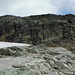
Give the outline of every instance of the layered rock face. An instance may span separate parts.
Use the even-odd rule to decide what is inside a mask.
[[[4,48],[2,49],[4,50],[0,49],[1,58],[0,56],[0,75],[75,75],[75,55],[66,49],[61,47],[47,47],[44,45],[36,45],[38,46],[34,46],[24,47],[26,46],[14,47]],[[10,54],[5,54],[8,53]],[[18,51],[18,55],[17,53]]]

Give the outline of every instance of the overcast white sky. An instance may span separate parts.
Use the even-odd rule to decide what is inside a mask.
[[[0,0],[0,16],[5,15],[10,15],[23,16],[27,16],[41,14],[45,14],[49,13],[54,14],[75,14],[75,0]]]

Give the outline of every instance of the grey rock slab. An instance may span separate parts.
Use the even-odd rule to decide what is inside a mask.
[[[21,48],[21,46],[19,47],[3,48],[3,50],[5,49],[8,53],[8,49],[11,53],[18,51],[19,55],[20,56],[8,56],[4,55],[6,57],[2,57],[3,55],[1,55],[0,60],[0,74],[3,75],[71,75],[75,74],[74,71],[75,73],[75,58],[74,60],[75,55],[66,49],[61,47],[47,47],[43,45],[37,45],[39,46],[34,46],[26,47],[22,46]]]

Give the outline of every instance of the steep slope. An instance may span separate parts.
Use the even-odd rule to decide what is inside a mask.
[[[21,17],[9,15],[1,16],[0,19],[0,41],[16,42],[27,43],[33,44],[35,45],[43,43],[47,44],[49,46],[57,46],[61,45],[62,46],[68,45],[68,46],[72,44],[73,45],[74,45],[75,39],[75,15],[70,14],[66,15],[60,15],[48,14],[44,15],[45,14],[41,15],[37,15],[26,17]]]

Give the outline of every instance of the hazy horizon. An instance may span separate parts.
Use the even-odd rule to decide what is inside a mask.
[[[75,14],[75,8],[74,10],[75,4],[75,0],[56,0],[58,1],[54,0],[5,0],[7,1],[3,0],[2,1],[0,0],[0,16],[7,15],[13,15],[22,17],[34,15],[49,14],[63,15],[70,14]]]

